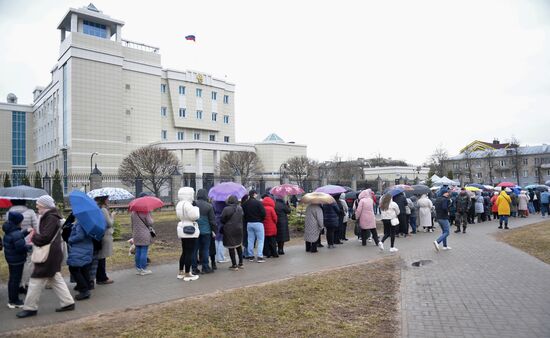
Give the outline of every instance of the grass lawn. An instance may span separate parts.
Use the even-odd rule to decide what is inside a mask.
[[[524,251],[550,265],[550,220],[548,220],[533,224],[499,233],[497,236],[498,239],[523,251]]]
[[[151,336],[176,337],[188,336],[199,337],[350,337],[397,337],[399,330],[398,310],[399,270],[400,260],[394,256],[370,263],[320,272],[299,277],[197,297],[95,316],[55,325],[18,331],[17,336],[78,337],[147,337]]]

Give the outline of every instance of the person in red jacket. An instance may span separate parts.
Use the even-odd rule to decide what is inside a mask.
[[[265,196],[262,201],[264,207],[266,212],[266,215],[263,223],[264,227],[265,238],[263,255],[268,258],[273,257],[279,257],[277,249],[277,243],[276,239],[277,233],[277,223],[278,219],[275,210],[275,203],[273,199],[267,196]]]
[[[498,218],[498,206],[496,202],[496,201],[498,197],[498,192],[494,192],[494,196],[492,197],[490,201],[492,206],[491,209],[493,216],[494,220],[497,220]]]

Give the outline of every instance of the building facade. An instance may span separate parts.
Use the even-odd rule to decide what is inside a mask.
[[[550,179],[550,146],[545,144],[536,146],[516,146],[508,144],[504,147],[497,141],[493,141],[493,146],[489,143],[483,142],[487,146],[482,150],[473,150],[469,147],[463,148],[461,153],[444,161],[444,172],[452,172],[455,180],[459,180],[462,185],[470,183],[476,183],[493,185],[507,181],[515,183],[521,186],[525,186],[531,184],[541,184]]]
[[[104,174],[116,174],[124,157],[137,148],[148,145],[156,145],[173,151],[180,160],[185,173],[193,173],[199,187],[203,175],[215,175],[221,157],[228,151],[257,151],[271,172],[281,164],[273,164],[284,159],[279,150],[266,148],[263,142],[256,147],[252,144],[237,144],[235,136],[235,85],[202,72],[177,70],[162,67],[159,48],[122,39],[123,21],[108,17],[91,4],[82,8],[70,8],[57,27],[60,32],[59,56],[51,72],[51,82],[45,87],[36,87],[32,105],[21,105],[13,103],[0,104],[0,118],[3,125],[13,125],[11,132],[0,135],[0,171],[23,173],[37,170],[44,175],[58,170],[65,175],[90,173],[92,169],[92,157]],[[286,147],[301,149],[298,153],[305,153],[305,146],[291,146]],[[21,142],[15,140],[24,139],[24,150],[21,156]]]

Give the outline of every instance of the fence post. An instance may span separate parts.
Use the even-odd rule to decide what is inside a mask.
[[[43,178],[43,186],[46,191],[50,196],[51,194],[51,178],[48,174],[47,171],[45,175]]]
[[[356,175],[352,175],[351,185],[351,189],[354,191],[357,191],[357,179]]]
[[[143,179],[140,177],[142,176],[139,176],[135,178],[135,196],[138,197],[143,191]]]
[[[97,164],[96,163],[95,167],[90,175],[90,191],[96,189],[102,188],[102,175],[101,171],[97,168]]]
[[[175,169],[171,176],[171,199],[173,204],[176,205],[178,201],[178,194],[177,194],[179,190],[182,185],[182,174],[178,172],[180,171],[176,168]]]

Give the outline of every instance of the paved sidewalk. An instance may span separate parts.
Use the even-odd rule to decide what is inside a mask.
[[[428,243],[415,250],[401,250],[401,256],[407,265],[402,271],[401,295],[402,329],[402,337],[487,337],[550,337],[550,265],[504,243],[495,240],[491,234],[503,230],[497,229],[498,222],[494,221],[470,226],[466,234],[451,234],[448,245],[452,247],[451,251],[436,252],[432,243],[436,236],[430,236]],[[510,223],[512,228],[540,221],[540,215],[534,215],[526,219],[512,219]],[[411,263],[421,259],[433,260],[433,263],[422,267],[412,267]]]
[[[550,337],[550,266],[516,249],[494,240],[489,234],[497,230],[495,222],[471,226],[467,234],[451,234],[449,246],[453,246],[453,251],[436,253],[431,243],[439,232],[432,234],[421,233],[406,239],[397,239],[396,245],[400,250],[398,254],[404,259],[401,292],[402,335],[413,337],[513,337]],[[4,304],[0,304],[0,333],[27,327],[46,325],[110,311],[114,311],[230,289],[368,261],[388,255],[389,239],[385,253],[380,253],[372,243],[365,248],[357,241],[353,239],[333,250],[323,249],[316,255],[306,254],[302,245],[286,248],[286,255],[262,264],[246,262],[244,271],[228,271],[228,264],[219,264],[217,273],[203,276],[196,282],[184,282],[176,279],[177,263],[151,267],[154,273],[148,276],[136,276],[134,270],[125,270],[109,273],[116,283],[106,286],[96,286],[91,299],[77,303],[77,309],[71,312],[55,313],[54,309],[58,305],[52,290],[45,290],[41,300],[38,316],[25,319],[15,319],[16,310],[9,310]],[[415,269],[409,265],[417,259],[429,259],[435,262],[431,265]],[[541,220],[537,216],[522,220],[511,220],[512,227]],[[4,302],[7,298],[6,287],[1,287],[0,298]]]

